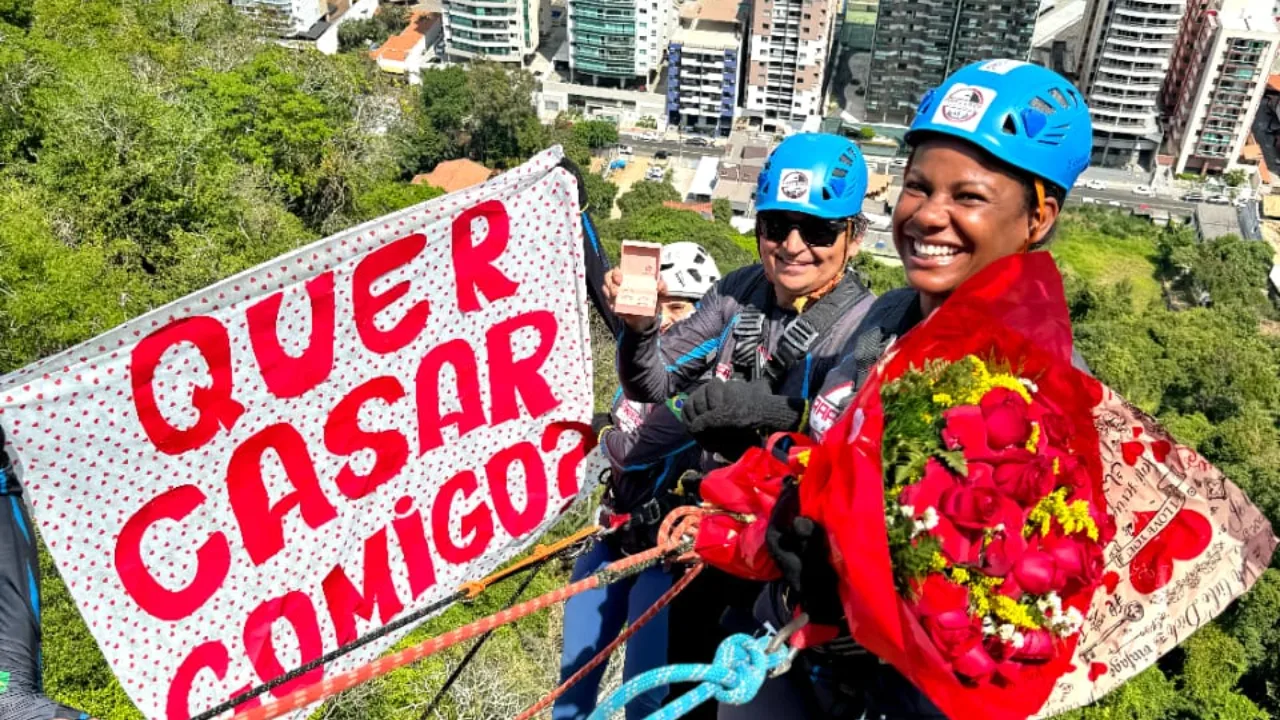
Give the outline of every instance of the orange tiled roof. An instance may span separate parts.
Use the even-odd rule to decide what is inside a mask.
[[[1261,182],[1270,185],[1273,180],[1264,156],[1259,158],[1258,168]]]
[[[439,13],[420,11],[415,11],[411,17],[407,26],[401,33],[388,39],[384,44],[369,54],[375,61],[381,59],[400,62],[405,61],[415,45],[423,39],[426,33],[435,23],[439,22]]]
[[[1274,74],[1269,76],[1267,90],[1274,92],[1280,92],[1280,74]]]
[[[454,192],[481,184],[491,176],[492,171],[485,166],[468,159],[459,159],[441,162],[429,173],[416,176],[411,180],[412,184],[427,184],[441,189],[447,192]]]
[[[674,201],[663,201],[664,207],[695,212],[709,218],[713,217],[713,206],[711,202],[699,203],[686,203]]]

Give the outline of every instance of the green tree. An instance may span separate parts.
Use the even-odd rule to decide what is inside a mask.
[[[598,149],[617,143],[619,138],[617,127],[614,123],[602,120],[590,120],[577,123],[572,126],[572,134],[589,149]]]
[[[733,216],[733,212],[731,202],[726,198],[717,198],[712,200],[712,206],[713,216],[716,222],[728,224]]]
[[[679,202],[681,197],[678,191],[668,182],[649,181],[645,180],[635,183],[628,192],[621,195],[617,202],[619,208],[624,216],[642,209],[661,206],[665,202]]]
[[[373,18],[349,20],[339,26],[338,31],[339,49],[343,52],[367,49],[371,43],[382,39],[380,22]]]
[[[875,138],[877,132],[872,128],[868,126],[863,126],[859,131],[860,137],[865,140],[869,140]]]
[[[467,138],[465,124],[471,112],[471,91],[466,68],[460,65],[453,65],[443,68],[433,68],[422,71],[419,94],[424,119],[429,121],[433,129],[444,134],[456,145],[464,144]]]
[[[893,267],[882,263],[866,252],[860,252],[853,259],[850,266],[853,271],[857,272],[863,281],[872,292],[878,295],[882,295],[894,289],[906,286],[906,279],[904,270],[900,267]]]
[[[1234,188],[1243,185],[1247,180],[1247,176],[1244,170],[1237,168],[1224,173],[1223,178],[1227,185]]]
[[[609,218],[619,188],[613,183],[589,172],[584,177],[588,207],[592,212],[594,217]]]
[[[541,148],[542,132],[532,105],[535,82],[532,74],[525,70],[507,68],[497,63],[486,62],[473,64],[466,72],[470,93],[470,111],[468,129],[470,136],[469,153],[474,159],[488,163],[517,164]]]

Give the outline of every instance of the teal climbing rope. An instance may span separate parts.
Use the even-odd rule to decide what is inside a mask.
[[[755,638],[744,634],[734,634],[721,643],[711,664],[679,664],[651,670],[633,678],[613,693],[589,716],[588,720],[607,720],[624,709],[629,702],[653,689],[677,683],[702,683],[693,690],[683,695],[645,720],[676,720],[710,699],[729,704],[745,704],[754,698],[772,671],[786,671],[793,653],[785,642],[783,633]]]

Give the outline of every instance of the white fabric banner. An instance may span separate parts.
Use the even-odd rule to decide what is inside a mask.
[[[8,377],[0,393],[0,416],[43,537],[112,670],[147,717],[184,720],[454,592],[465,581],[478,579],[525,547],[561,515],[578,492],[592,406],[592,367],[576,188],[557,147],[477,188],[452,194],[343,232],[199,292]],[[385,638],[273,691],[278,696],[373,659],[403,633]]]

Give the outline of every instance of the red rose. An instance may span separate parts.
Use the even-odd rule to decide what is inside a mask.
[[[1057,479],[1053,470],[1053,458],[1046,455],[1035,455],[1027,462],[1008,462],[997,466],[994,472],[994,482],[997,487],[1024,506],[1033,507],[1042,499],[1054,490]]]
[[[1013,659],[1025,663],[1038,663],[1050,661],[1055,655],[1054,639],[1047,630],[1023,630],[1024,643],[1022,647],[1014,651]]]
[[[1051,412],[1044,412],[1038,420],[1041,430],[1043,441],[1047,441],[1049,445],[1065,450],[1069,445],[1071,433],[1069,424],[1064,416]]]
[[[994,388],[986,393],[981,400],[980,404],[987,430],[987,440],[992,449],[999,450],[1007,447],[1025,445],[1032,432],[1027,403],[1020,394],[1006,388]]]
[[[1081,541],[1077,536],[1067,537],[1055,537],[1046,540],[1045,549],[1054,560],[1056,573],[1055,583],[1060,581],[1065,594],[1070,594],[1076,590],[1093,586],[1101,576],[1104,563],[1100,547],[1090,541]]]
[[[976,618],[971,617],[966,609],[944,611],[936,615],[929,616],[924,619],[924,626],[935,646],[943,656],[950,660],[954,660],[981,643],[982,635],[981,627]]]
[[[997,665],[983,645],[979,643],[974,645],[961,655],[953,660],[953,670],[964,679],[974,683],[980,683],[992,675],[997,670]]]
[[[1010,573],[1013,567],[1027,550],[1027,543],[1018,528],[1022,527],[1021,523],[1014,525],[1005,522],[1006,531],[995,534],[983,553],[983,569],[986,574],[995,577],[1005,577]]]
[[[919,599],[916,605],[917,613],[924,617],[929,617],[952,611],[968,609],[969,601],[969,592],[965,587],[955,583],[940,574],[930,574],[919,587],[918,592]]]
[[[997,524],[995,519],[1002,509],[1003,496],[998,489],[986,487],[967,487],[953,486],[943,492],[937,509],[942,516],[948,519],[959,528],[977,532]]]
[[[956,485],[958,481],[956,477],[932,457],[926,463],[924,475],[920,481],[904,488],[901,492],[898,499],[900,504],[914,507],[918,516],[928,507],[937,507],[941,497],[946,490]]]
[[[984,417],[980,408],[973,406],[959,406],[945,410],[946,427],[940,432],[948,449],[954,450],[960,448],[970,449],[976,452],[988,449],[987,431]]]
[[[1061,585],[1059,581],[1055,559],[1049,553],[1037,550],[1032,550],[1023,554],[1013,566],[1013,577],[1021,588],[1026,592],[1035,595],[1041,595],[1060,589]]]

